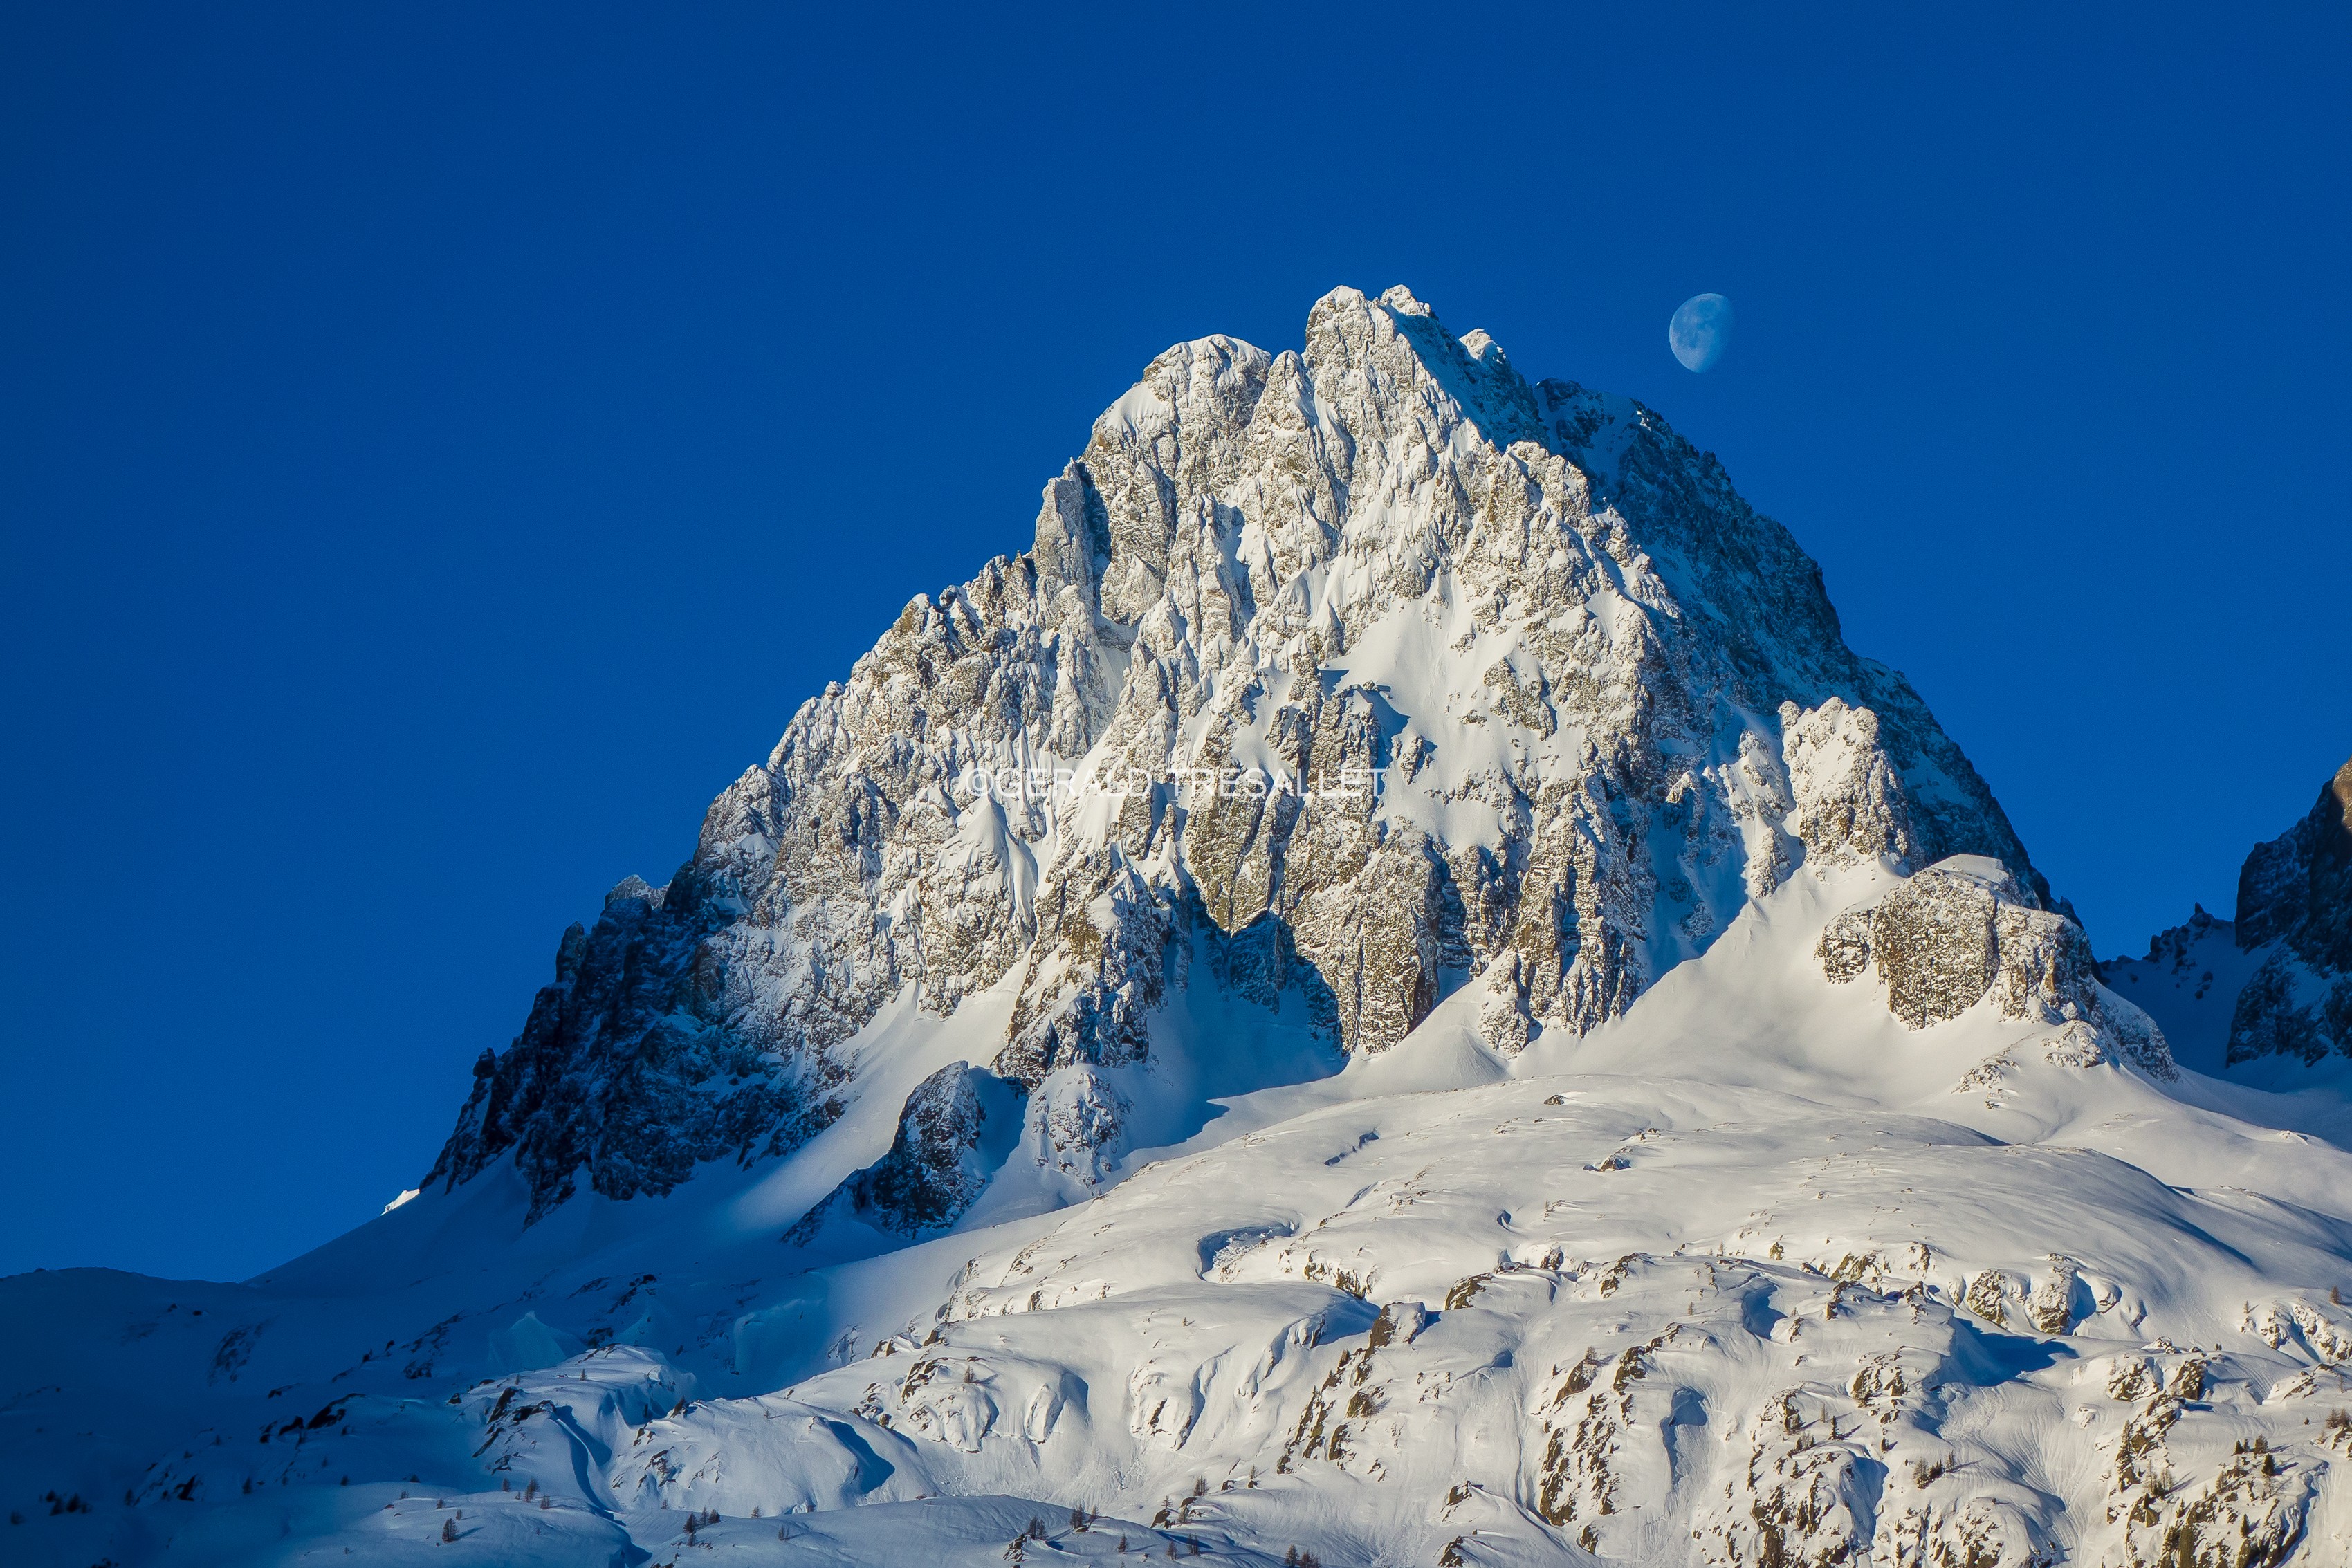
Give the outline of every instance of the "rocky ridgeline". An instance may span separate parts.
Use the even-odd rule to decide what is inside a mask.
[[[1483,332],[1455,338],[1402,288],[1373,298],[1342,288],[1314,306],[1300,352],[1212,337],[1170,349],[1097,422],[1084,454],[1046,486],[1032,549],[908,606],[849,676],[802,707],[772,755],[712,804],[693,857],[661,890],[625,882],[593,930],[572,929],[516,1044],[479,1062],[473,1093],[428,1180],[455,1184],[512,1156],[543,1212],[571,1196],[577,1171],[611,1197],[668,1191],[704,1160],[788,1153],[838,1114],[852,1071],[845,1043],[902,990],[941,1015],[1000,983],[1017,991],[992,1072],[1033,1096],[1057,1159],[1083,1168],[1118,1122],[1116,1093],[1088,1075],[1149,1052],[1147,1019],[1175,988],[1212,983],[1258,1005],[1303,1007],[1349,1052],[1391,1047],[1456,986],[1483,985],[1483,1032],[1506,1052],[1549,1029],[1580,1033],[1613,1017],[1808,858],[1883,857],[1906,870],[1969,853],[2001,862],[1991,975],[2012,941],[2067,948],[2045,887],[1988,789],[1902,676],[1848,650],[1815,562],[1649,409],[1564,382],[1526,382]],[[1904,975],[1901,938],[1873,929],[1874,950]]]

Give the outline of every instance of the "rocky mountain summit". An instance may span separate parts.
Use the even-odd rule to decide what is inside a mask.
[[[1032,1092],[1062,1073],[1140,1061],[1169,988],[1213,983],[1257,1006],[1308,1017],[1350,1054],[1390,1049],[1456,988],[1477,987],[1485,1038],[1507,1053],[1547,1030],[1579,1036],[1612,1019],[1807,860],[1924,865],[1963,852],[2002,862],[2020,909],[2043,909],[2049,892],[1984,783],[1902,676],[1848,650],[1814,562],[1650,409],[1563,382],[1528,382],[1482,331],[1457,338],[1402,287],[1375,298],[1340,288],[1310,311],[1303,350],[1276,354],[1220,336],[1171,348],[1097,423],[1084,453],[1046,486],[1031,549],[908,606],[869,654],[794,716],[772,754],[712,804],[693,858],[659,890],[625,882],[592,931],[572,930],[514,1047],[478,1064],[475,1090],[425,1185],[459,1183],[511,1156],[542,1215],[572,1195],[578,1172],[607,1197],[668,1192],[703,1161],[788,1154],[836,1117],[855,1067],[846,1045],[902,989],[939,1016],[1019,975],[992,1071]]]

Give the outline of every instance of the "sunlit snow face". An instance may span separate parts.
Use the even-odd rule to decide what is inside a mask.
[[[1727,299],[1719,294],[1703,293],[1685,301],[1675,312],[1669,322],[1669,346],[1675,358],[1689,371],[1702,374],[1719,361],[1733,329],[1733,310]]]

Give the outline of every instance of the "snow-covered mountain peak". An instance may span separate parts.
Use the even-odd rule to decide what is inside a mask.
[[[1651,409],[1563,382],[1526,380],[1485,332],[1456,338],[1409,292],[1319,299],[1296,350],[1203,337],[1157,356],[1045,486],[1030,548],[917,599],[709,810],[692,858],[659,889],[631,877],[568,933],[515,1044],[482,1057],[457,1126],[422,1188],[343,1239],[243,1287],[40,1275],[0,1288],[19,1358],[5,1471],[59,1500],[14,1537],[56,1560],[677,1562],[691,1549],[773,1563],[1203,1561],[2025,1568],[2336,1563],[2350,1550],[2352,1167],[2340,1099],[2266,1093],[2179,1069],[2130,977],[2099,970],[1977,773],[1901,676],[1846,648],[1814,562]],[[2274,956],[2330,953],[2337,818],[2320,812],[2263,854]],[[2212,922],[2166,948],[2178,967],[2231,936]]]
[[[1547,1030],[1583,1034],[1706,945],[1807,855],[1885,855],[1906,866],[1969,852],[2001,859],[2041,902],[2043,885],[1987,789],[1902,679],[1844,648],[1813,562],[1652,413],[1559,382],[1528,383],[1484,332],[1458,340],[1409,292],[1337,290],[1314,305],[1300,350],[1274,354],[1223,336],[1172,347],[1097,422],[1084,454],[1046,486],[1030,550],[908,608],[845,682],[805,706],[770,758],[712,806],[697,853],[657,903],[630,894],[588,936],[577,976],[544,992],[522,1039],[482,1079],[433,1178],[462,1181],[516,1150],[546,1211],[588,1176],[608,1197],[667,1190],[703,1160],[787,1153],[837,1115],[856,1072],[843,1046],[901,991],[941,1016],[1003,982],[1018,990],[992,1069],[1033,1090],[1060,1070],[1137,1061],[1194,945],[1223,987],[1309,1020],[1350,1053],[1390,1048],[1474,975],[1494,994],[1491,1037],[1505,1048]]]

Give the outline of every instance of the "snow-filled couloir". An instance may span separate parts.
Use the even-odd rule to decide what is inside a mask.
[[[564,940],[519,1040],[482,1060],[456,1129],[418,1195],[321,1250],[238,1287],[70,1270],[0,1283],[12,1371],[8,1460],[23,1561],[656,1563],[1109,1562],[1140,1553],[1237,1563],[2326,1564],[2352,1560],[2352,1166],[2333,1089],[2274,1092],[2182,1070],[2150,1015],[2109,988],[1981,779],[1901,676],[1847,650],[1814,563],[1647,408],[1564,382],[1526,382],[1483,332],[1454,338],[1408,292],[1318,301],[1298,353],[1206,338],[1159,357],[1045,493],[1033,549],[908,609],[709,810],[694,857],[660,889],[632,879]]]

